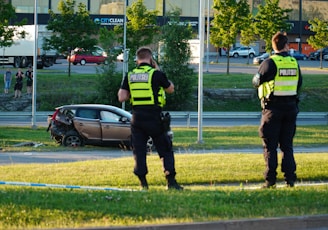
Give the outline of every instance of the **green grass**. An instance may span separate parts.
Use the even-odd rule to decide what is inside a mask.
[[[3,181],[18,181],[27,182],[122,188],[132,189],[132,191],[106,191],[25,187],[5,185],[0,186],[0,229],[67,228],[106,226],[121,226],[195,222],[239,219],[324,214],[328,211],[327,185],[317,186],[296,187],[292,189],[280,188],[273,190],[249,189],[248,185],[254,183],[258,185],[262,181],[263,159],[262,154],[176,154],[177,180],[186,187],[183,192],[173,191],[165,191],[164,177],[162,173],[160,161],[156,155],[148,156],[150,190],[146,192],[139,192],[137,179],[132,173],[133,161],[132,156],[124,158],[70,163],[13,165],[0,166]],[[304,182],[313,181],[327,180],[328,154],[296,154],[299,180]],[[281,172],[278,179],[282,180]]]
[[[190,154],[195,149],[261,148],[261,143],[255,126],[221,127],[203,128],[203,144],[197,144],[197,128],[173,128],[176,156],[177,180],[186,187],[184,192],[164,191],[165,182],[160,161],[155,153],[148,157],[150,191],[146,192],[132,191],[119,192],[115,191],[43,188],[0,185],[0,229],[72,228],[81,227],[143,225],[254,218],[324,214],[328,213],[327,185],[299,187],[293,189],[281,188],[274,190],[248,189],[254,182],[258,187],[263,180],[264,163],[262,154]],[[138,189],[138,182],[132,172],[133,162],[132,156],[117,159],[77,162],[73,163],[0,165],[0,180],[54,184],[60,184]],[[91,94],[97,91],[94,87],[96,79],[95,75],[73,75],[69,79],[66,74],[41,71],[38,75],[38,92],[42,95],[43,105],[46,110],[53,109],[53,105],[45,104],[49,98],[54,98],[59,104],[87,102],[86,92]],[[0,146],[3,151],[49,151],[61,151],[69,149],[60,147],[50,138],[44,126],[34,130],[28,127],[0,127]],[[327,96],[328,82],[324,73],[320,75],[305,75],[301,106],[301,111],[328,111]],[[328,149],[326,153],[295,154],[299,182],[328,181]],[[303,147],[327,147],[328,127],[324,126],[298,126],[294,146]],[[250,88],[251,75],[232,74],[228,76],[221,74],[204,74],[204,88]],[[259,111],[258,101],[207,101],[204,105],[205,111]],[[40,142],[46,144],[37,148],[29,147],[12,147],[19,142]],[[92,150],[97,149],[111,151],[112,148],[104,147],[87,146],[83,148],[70,148],[69,151]],[[278,181],[282,183],[282,175],[278,167]]]
[[[194,149],[220,149],[243,148],[261,148],[261,141],[258,135],[258,126],[235,126],[233,127],[204,127],[202,130],[203,143],[201,144],[197,143],[198,132],[198,128],[185,128],[173,127],[172,129],[174,133],[174,147],[177,152],[186,152],[191,151]],[[36,129],[32,129],[29,127],[17,127],[9,126],[7,127],[0,127],[0,147],[2,147],[3,151],[55,151],[59,151],[66,150],[67,148],[59,146],[50,138],[50,134],[46,131],[46,127],[39,127]],[[298,126],[294,141],[294,145],[300,147],[313,147],[328,146],[328,125],[321,125],[319,126]],[[13,145],[23,142],[30,142],[43,143],[44,145],[37,148],[31,147],[13,147]],[[86,146],[81,148],[73,148],[77,151],[83,149],[83,150],[96,149],[108,149],[105,147]]]
[[[49,111],[62,104],[87,103],[96,103],[95,96],[99,91],[97,88],[97,74],[79,74],[73,73],[70,78],[64,71],[39,70],[37,77],[37,99],[39,106],[38,110],[43,111]],[[300,106],[300,111],[305,112],[324,112],[328,111],[328,103],[321,103],[328,100],[328,89],[327,74],[322,74],[303,74],[304,79],[302,90]],[[251,83],[253,75],[249,74],[240,74],[232,73],[228,75],[222,73],[208,74],[203,74],[203,89],[254,89]],[[214,99],[204,97],[203,103],[204,111],[259,111],[260,107],[259,100],[255,98],[244,100]],[[196,84],[194,87],[194,91],[193,103],[189,110],[193,111],[197,110],[197,81],[198,76],[196,73],[193,80]],[[3,87],[3,81],[0,81],[0,87]],[[122,78],[121,73],[116,76]]]

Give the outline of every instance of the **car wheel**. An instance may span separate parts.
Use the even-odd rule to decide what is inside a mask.
[[[73,65],[77,65],[77,63],[75,62],[73,62]]]
[[[83,58],[80,62],[81,65],[85,65],[86,64],[86,60],[84,59]]]
[[[253,58],[254,57],[254,53],[250,53],[249,56],[249,58]]]
[[[233,56],[234,58],[238,58],[239,57],[238,53],[234,53]]]
[[[307,56],[306,58],[304,55],[303,60],[307,60]]]
[[[84,142],[80,135],[75,131],[70,131],[66,133],[63,138],[62,143],[63,146],[70,146],[75,147],[80,146],[84,146]]]
[[[150,152],[154,150],[155,150],[155,144],[154,146],[153,141],[151,137],[150,136],[147,142],[147,151]]]

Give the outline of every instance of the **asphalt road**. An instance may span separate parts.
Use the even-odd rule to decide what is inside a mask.
[[[247,59],[241,57],[237,58],[230,58],[229,73],[246,73],[255,74],[258,66],[252,64],[252,59],[249,60],[250,65],[247,65]],[[328,73],[328,61],[323,61],[323,69],[320,69],[320,62],[312,60],[299,60],[298,62],[301,68],[302,72],[307,73],[319,74],[320,73]],[[216,73],[220,72],[225,73],[227,70],[227,59],[224,55],[224,57],[219,57],[218,62],[214,63],[217,60],[212,57],[209,59],[209,63],[206,62],[206,57],[204,61],[203,69],[204,73]],[[93,64],[87,64],[83,66],[79,65],[71,65],[71,69],[72,73],[79,73],[83,74],[90,73],[94,73],[101,68],[99,65]],[[53,70],[57,70],[61,72],[64,71],[68,72],[68,62],[64,59],[59,59],[56,64],[46,69]],[[118,71],[122,69],[122,65],[121,61],[116,63]],[[197,73],[199,64],[192,64],[192,65]]]

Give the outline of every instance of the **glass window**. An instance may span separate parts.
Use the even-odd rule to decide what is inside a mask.
[[[100,112],[101,116],[101,120],[105,122],[118,122],[120,120],[120,116],[109,111],[102,111]]]
[[[59,13],[58,6],[58,5],[61,0],[51,0],[51,8],[54,13]],[[75,11],[77,11],[77,7],[79,3],[81,3],[85,4],[86,7],[88,7],[88,0],[76,0],[76,6]]]
[[[123,15],[124,13],[124,5],[126,2],[126,0],[92,0],[90,4],[90,14],[112,15]]]
[[[16,9],[16,13],[34,13],[34,8],[35,0],[12,0],[11,3],[15,8]],[[48,6],[49,1],[44,1],[38,1],[37,4],[37,8],[38,8],[37,12],[40,13],[48,13],[49,5]]]
[[[182,9],[182,13],[181,16],[186,17],[197,17],[199,14],[199,0],[189,0],[187,5],[186,2],[182,0],[166,0],[166,12],[173,10],[174,8],[178,8]]]

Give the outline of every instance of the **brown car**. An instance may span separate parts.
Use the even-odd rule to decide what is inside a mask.
[[[114,106],[98,104],[78,104],[74,105],[66,105],[56,108],[54,114],[48,117],[48,130],[51,134],[51,137],[64,146],[82,146],[86,144],[97,145],[119,144],[130,145],[130,138],[131,134],[130,127],[131,113]]]

